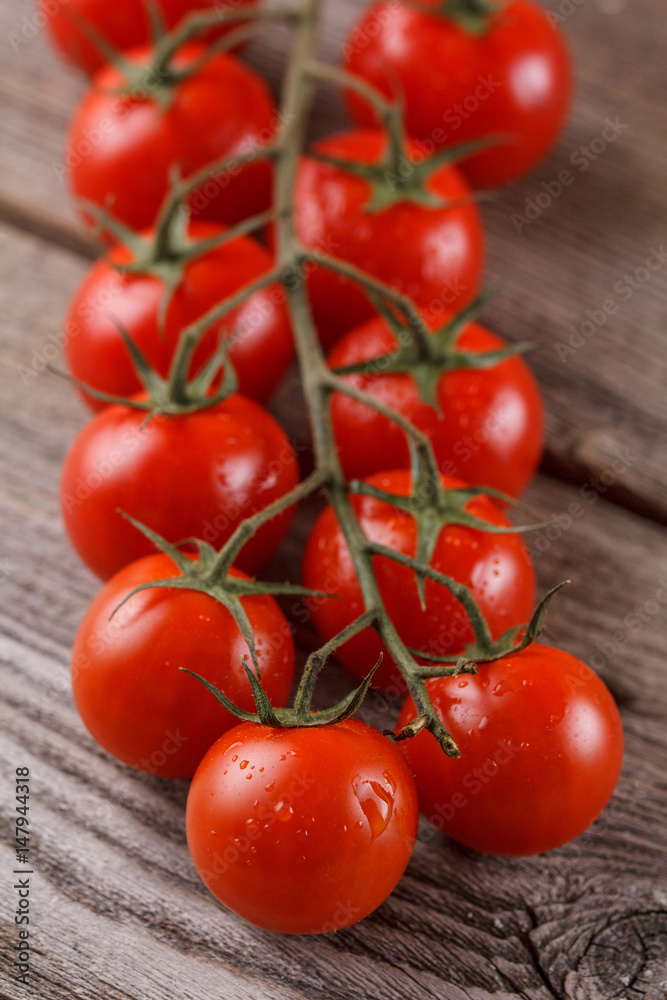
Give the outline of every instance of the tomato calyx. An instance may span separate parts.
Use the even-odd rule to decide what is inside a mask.
[[[541,634],[547,610],[552,599],[557,592],[569,584],[568,580],[561,583],[547,593],[535,610],[531,619],[526,625],[512,628],[496,640],[491,637],[483,615],[466,604],[466,608],[475,634],[475,642],[466,646],[464,657],[438,656],[409,648],[411,656],[427,661],[427,666],[414,670],[416,683],[412,685],[411,693],[416,705],[423,710],[393,736],[396,743],[412,739],[425,729],[430,731],[446,754],[451,757],[460,756],[457,744],[439,719],[426,690],[425,682],[430,679],[477,673],[478,664],[490,663],[520,652],[537,640]],[[451,588],[451,581],[436,571],[424,568],[407,557],[400,557],[397,561],[409,566],[417,573],[423,573],[430,578]],[[413,688],[422,696],[418,700],[414,698]],[[381,553],[389,556],[391,549]]]
[[[192,239],[189,234],[191,215],[187,199],[199,186],[216,173],[230,165],[230,160],[226,157],[185,180],[181,179],[174,167],[171,190],[164,199],[152,231],[139,233],[118,219],[107,209],[85,199],[78,199],[77,206],[93,218],[98,235],[104,232],[129,252],[129,261],[120,262],[111,256],[107,257],[109,265],[122,274],[144,277],[151,276],[163,284],[165,290],[160,302],[158,317],[159,328],[164,330],[167,312],[174,294],[183,281],[186,267],[193,261],[239,238],[250,235],[270,223],[276,216],[271,210],[257,214],[230,227],[221,227],[220,233],[202,240]],[[255,155],[243,158],[244,162],[273,156],[271,147],[266,147]],[[237,167],[240,161],[238,157],[233,161]]]
[[[435,3],[424,3],[417,0],[412,0],[409,5],[453,23],[469,34],[480,36],[489,31],[495,18],[507,4],[507,0],[439,0]]]
[[[123,511],[118,512],[154,544],[158,550],[169,556],[179,570],[179,575],[142,584],[130,592],[115,610],[114,614],[135,594],[144,590],[166,587],[200,592],[208,595],[223,605],[231,614],[246,644],[255,669],[259,669],[253,630],[241,599],[253,595],[279,596],[283,595],[320,597],[328,596],[304,587],[287,583],[274,583],[242,578],[230,575],[232,559],[247,540],[249,533],[244,521],[237,531],[219,552],[205,541],[198,539],[187,539],[176,545],[170,543],[157,533]],[[256,528],[293,503],[295,493],[303,495],[303,483],[247,521],[253,521],[252,534]],[[182,551],[185,546],[195,553]]]
[[[457,370],[484,370],[495,367],[512,357],[533,349],[535,345],[527,342],[512,344],[500,349],[483,352],[464,351],[457,348],[456,343],[461,333],[477,316],[490,297],[488,292],[480,294],[469,306],[430,334],[422,322],[416,330],[414,322],[405,323],[382,299],[370,292],[374,304],[396,338],[398,346],[394,351],[362,362],[334,369],[335,375],[372,374],[408,374],[412,379],[423,402],[441,413],[437,390],[441,379],[445,373]]]
[[[155,371],[122,325],[117,323],[118,330],[130,355],[136,375],[144,391],[131,397],[118,396],[95,388],[65,373],[52,369],[82,391],[105,403],[119,405],[146,412],[146,423],[158,414],[169,417],[183,416],[216,406],[238,390],[238,378],[228,353],[230,340],[220,342],[216,351],[196,375],[188,377],[192,356],[198,344],[202,331],[197,324],[184,329],[168,375],[165,379]]]
[[[510,628],[495,641],[484,628],[478,628],[484,619],[475,620],[475,616],[471,617],[471,623],[476,636],[474,642],[466,646],[463,657],[437,655],[410,648],[410,653],[429,664],[428,677],[452,676],[452,667],[456,667],[456,673],[465,672],[473,673],[477,671],[464,668],[479,664],[493,662],[511,654],[515,654],[527,648],[540,638],[543,628],[546,614],[553,597],[561,590],[572,582],[567,579],[551,589],[542,599],[536,607],[528,623]]]
[[[443,528],[448,525],[459,525],[490,534],[510,535],[548,527],[552,522],[542,522],[537,524],[501,526],[493,524],[471,513],[467,508],[470,501],[479,496],[490,496],[511,504],[514,499],[499,491],[483,486],[445,487],[440,480],[434,482],[428,472],[413,465],[413,479],[412,492],[407,496],[391,494],[364,481],[356,480],[349,484],[350,493],[371,497],[411,515],[417,526],[417,543],[415,557],[417,563],[428,566]],[[417,583],[421,604],[425,609],[425,579],[418,575]]]
[[[431,155],[416,154],[405,129],[403,104],[400,98],[389,100],[371,84],[352,74],[336,68],[313,62],[307,71],[312,78],[334,82],[341,88],[353,90],[371,103],[386,134],[386,148],[377,163],[364,163],[314,151],[308,153],[312,159],[362,179],[369,185],[369,196],[364,210],[369,213],[380,213],[397,204],[409,202],[428,209],[446,209],[469,203],[477,197],[472,193],[462,199],[447,199],[434,193],[428,186],[429,180],[440,170],[507,139],[500,135],[493,135],[449,146]]]
[[[68,375],[56,371],[84,392],[105,403],[118,404],[145,411],[151,417],[158,413],[168,416],[180,416],[216,406],[238,390],[238,377],[228,353],[236,334],[220,339],[216,350],[196,374],[190,375],[193,355],[205,333],[252,296],[280,278],[280,270],[272,268],[225,299],[181,331],[167,378],[159,374],[150,364],[122,324],[116,323],[144,392],[128,398],[104,392]],[[173,210],[176,200],[167,202],[167,210],[159,225],[168,231],[153,240],[137,234],[116,220],[105,219],[105,224],[118,234],[133,255],[129,264],[119,264],[118,270],[128,274],[152,275],[164,283],[165,289],[158,314],[158,323],[163,329],[170,301],[183,276],[183,269],[192,259],[263,225],[273,213],[261,213],[208,240],[196,242],[187,237],[187,209]],[[98,207],[86,204],[87,209],[99,211]]]
[[[256,664],[253,672],[243,660],[243,667],[251,685],[257,711],[253,713],[242,710],[221,691],[204,678],[192,671],[185,670],[208,689],[226,710],[243,721],[256,723],[275,729],[298,728],[310,728],[333,725],[349,718],[357,712],[368,692],[374,674],[382,660],[382,654],[359,686],[333,706],[317,711],[312,711],[312,701],[317,679],[321,671],[336,648],[373,623],[375,615],[366,613],[353,622],[339,634],[319,649],[310,654],[297,691],[292,708],[273,708],[263,688]]]
[[[194,12],[185,17],[172,31],[167,32],[157,4],[147,3],[153,43],[141,59],[131,59],[114,48],[90,23],[79,17],[79,27],[97,47],[107,61],[122,75],[123,83],[110,92],[132,101],[151,101],[164,113],[172,104],[178,86],[185,80],[199,72],[213,57],[233,49],[254,36],[260,24],[269,19],[289,23],[295,19],[297,12],[289,8],[269,10],[245,4],[226,10],[213,9],[205,12]],[[187,43],[199,39],[209,31],[224,24],[238,25],[198,53],[187,65],[176,68],[173,61]]]

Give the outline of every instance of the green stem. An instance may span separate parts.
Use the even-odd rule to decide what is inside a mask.
[[[261,526],[287,509],[305,499],[317,490],[327,484],[328,474],[324,468],[318,468],[291,490],[254,515],[242,520],[220,550],[211,569],[208,580],[213,585],[223,579],[233,564],[239,552]]]
[[[236,170],[259,161],[272,159],[275,154],[274,143],[256,148],[242,154],[227,156],[209,164],[174,184],[168,197],[162,206],[156,224],[156,248],[155,252],[157,259],[168,259],[172,251],[171,242],[176,218],[181,213],[188,198],[195,190],[208,180],[230,170]]]
[[[193,354],[205,332],[242,304],[252,295],[280,279],[280,273],[273,269],[243,287],[231,296],[212,308],[202,317],[181,332],[176,353],[173,358],[168,378],[170,400],[179,403],[185,399],[188,374]]]
[[[174,56],[185,43],[195,38],[199,38],[212,28],[247,21],[277,22],[288,23],[299,18],[300,14],[299,8],[284,8],[276,9],[244,5],[225,11],[214,10],[205,12],[194,12],[186,16],[175,30],[166,35],[156,46],[156,55],[153,68],[156,76],[160,79],[168,79],[171,73],[170,63]]]
[[[316,251],[303,251],[300,255],[300,264],[316,264],[353,282],[364,289],[372,301],[374,296],[389,303],[402,313],[407,320],[412,337],[419,354],[425,358],[430,357],[432,352],[431,334],[419,310],[411,299],[391,286],[344,260]]]
[[[279,153],[276,160],[274,198],[276,212],[277,264],[284,274],[298,275],[299,280],[285,281],[304,393],[309,412],[317,468],[326,474],[330,501],[349,548],[364,600],[366,614],[376,622],[376,628],[403,675],[420,714],[428,715],[431,730],[446,753],[457,756],[458,750],[452,738],[438,722],[416,662],[399,635],[385,608],[373,567],[373,557],[350,500],[345,476],[338,458],[330,410],[331,387],[338,387],[337,381],[328,368],[314,323],[307,291],[304,266],[311,255],[305,254],[299,243],[294,216],[291,209],[300,155],[304,144],[306,123],[313,96],[313,82],[309,69],[314,62],[321,0],[304,0],[301,19],[296,29],[294,47],[285,81],[282,110],[284,123],[279,140]],[[360,281],[375,283],[360,271]],[[407,300],[401,305],[416,312]],[[304,687],[310,684],[307,667]],[[318,263],[330,263],[318,257]]]

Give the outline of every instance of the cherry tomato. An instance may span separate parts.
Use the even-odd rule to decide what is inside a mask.
[[[379,365],[377,374],[345,376],[347,380],[380,402],[403,414],[430,438],[442,472],[476,484],[484,484],[517,497],[531,481],[541,458],[543,439],[543,406],[538,385],[524,361],[515,356],[490,369],[458,369],[442,375],[437,392],[440,411],[422,401],[415,383],[408,374],[383,374]],[[332,419],[339,453],[347,478],[360,478],[390,467],[409,467],[409,454],[404,431],[369,407],[338,393],[332,397]],[[352,331],[336,344],[328,359],[331,368],[343,367],[386,355],[397,348],[397,340],[383,319],[378,317]],[[470,323],[457,338],[456,347],[465,352],[481,353],[504,348],[506,343],[478,323]],[[445,323],[442,315],[431,322],[432,327]]]
[[[427,9],[438,0],[399,4],[385,1],[372,4],[353,29],[344,48],[344,68],[374,84],[389,97],[399,88],[405,102],[407,131],[431,150],[492,135],[506,135],[512,138],[464,160],[459,165],[473,186],[481,189],[507,184],[531,170],[555,143],[564,123],[570,103],[572,86],[570,60],[563,35],[549,20],[546,12],[531,0],[512,0],[491,18],[487,30],[478,35],[466,30],[445,15]],[[370,106],[356,95],[349,94],[348,107],[355,121],[366,126],[374,123],[376,117]]]
[[[355,719],[323,727],[278,730],[246,722],[225,734],[209,750],[194,777],[187,802],[186,824],[188,843],[195,866],[208,888],[223,904],[252,923],[269,930],[293,934],[314,934],[338,930],[361,920],[381,904],[397,884],[407,866],[416,837],[418,814],[417,797],[407,767],[395,746],[375,730]]]
[[[115,217],[136,231],[151,228],[176,168],[184,178],[219,159],[245,154],[271,141],[277,123],[269,90],[261,77],[232,56],[219,53],[174,86],[168,106],[162,107],[149,83],[143,91],[129,96],[117,96],[125,81],[119,69],[107,65],[98,72],[75,113],[69,128],[64,165],[74,197],[88,200],[103,208],[110,207]],[[265,161],[221,174],[202,185],[191,200],[194,216],[225,224],[235,223],[269,207],[271,199],[271,166]],[[191,66],[203,53],[201,44],[187,44],[172,63],[177,70]],[[126,58],[138,66],[149,66],[153,50],[147,46],[129,51]]]
[[[57,4],[46,22],[52,41],[67,61],[91,74],[100,68],[107,60],[92,41],[77,24],[77,14],[94,28],[119,52],[147,43],[152,38],[145,0],[123,0],[122,4],[101,0],[68,0]],[[218,6],[218,0],[160,0],[159,7],[166,29],[173,28],[191,11],[213,9]],[[215,34],[222,35],[231,29],[220,27]],[[253,3],[257,0],[243,0],[244,3]]]
[[[85,564],[104,580],[126,564],[154,551],[151,543],[117,511],[123,510],[173,543],[196,537],[218,547],[232,534],[239,522],[288,492],[298,481],[298,464],[288,438],[276,421],[258,404],[236,393],[214,407],[182,416],[155,415],[147,424],[145,412],[122,405],[111,405],[96,415],[77,437],[66,458],[61,481],[61,502],[66,529],[73,546]],[[272,556],[288,529],[294,512],[289,510],[263,525],[240,553],[237,564],[244,571],[254,573]]]
[[[158,374],[167,376],[182,329],[205,314],[211,307],[272,268],[271,255],[252,238],[238,238],[186,263],[181,281],[171,297],[164,330],[158,323],[159,309],[167,291],[163,281],[152,275],[123,274],[115,267],[132,261],[130,249],[118,244],[107,257],[93,264],[71,302],[65,324],[65,349],[71,374],[86,385],[124,398],[139,392],[141,387],[119,328],[121,324]],[[287,370],[293,354],[291,327],[283,293],[276,284],[258,292],[205,335],[193,359],[192,374],[209,359],[221,335],[233,338],[229,354],[239,379],[240,392],[262,402],[273,392]],[[221,234],[224,228],[209,223],[193,222],[188,229],[190,238],[197,243]],[[96,411],[107,405],[84,392],[84,400]]]
[[[412,298],[419,307],[438,310],[446,306],[453,309],[471,300],[479,289],[484,257],[484,237],[478,208],[471,202],[460,204],[469,197],[469,188],[456,168],[445,166],[436,170],[425,186],[430,193],[459,203],[453,207],[431,208],[404,201],[379,211],[368,211],[371,183],[340,168],[304,156],[300,164],[295,193],[295,210],[298,235],[306,248],[323,251],[357,266]],[[343,278],[317,266],[310,275],[309,286],[314,316],[323,344],[330,345],[341,335],[376,314],[363,290]],[[316,145],[316,152],[366,165],[380,162],[387,139],[381,131],[350,131],[325,139]],[[410,145],[410,151],[419,156],[419,149]]]
[[[426,732],[399,744],[416,780],[422,812],[450,837],[478,851],[505,856],[535,855],[559,846],[579,835],[596,819],[612,795],[622,767],[623,733],[618,710],[606,686],[588,666],[566,652],[536,643],[521,652],[492,663],[480,665],[477,676],[433,679],[426,684],[437,715],[458,742],[461,758],[447,759],[431,736]],[[411,721],[417,713],[410,697],[400,713],[398,729]]]
[[[447,525],[441,530],[430,566],[468,586],[485,616],[494,638],[530,619],[535,601],[535,580],[533,567],[524,543],[518,534],[496,535],[457,525]],[[455,655],[474,639],[470,623],[462,607],[442,585],[426,580],[426,611],[421,608],[414,572],[384,557],[374,557],[374,567],[384,606],[406,645],[434,655]],[[317,521],[308,540],[304,556],[303,579],[306,587],[338,596],[308,599],[315,625],[325,641],[333,637],[364,612],[362,594],[345,540],[332,508],[328,507]],[[416,522],[412,516],[374,498],[356,496],[351,501],[364,534],[372,540],[414,558],[416,547]],[[337,650],[338,659],[356,676],[365,677],[383,651],[384,659],[374,676],[374,685],[398,693],[406,689],[398,670],[377,634],[368,628]],[[373,475],[367,481],[379,489],[401,496],[409,495],[412,480],[408,470],[394,470]],[[510,525],[496,503],[482,494],[469,502],[466,510],[492,525]],[[452,488],[464,486],[460,481],[443,476],[443,485]]]
[[[149,582],[181,576],[170,557],[160,553],[145,557],[123,568],[104,585],[89,607],[77,633],[72,656],[72,681],[75,702],[82,720],[97,742],[119,760],[140,770],[166,777],[191,777],[207,750],[221,734],[238,723],[197,680],[180,670],[184,667],[206,678],[245,711],[256,711],[251,687],[242,665],[243,658],[251,662],[248,648],[230,612],[212,597],[195,591],[172,588],[149,589],[133,595],[119,608],[136,587]],[[283,706],[289,697],[294,671],[294,650],[291,629],[273,597],[254,595],[240,598],[254,633],[262,685],[273,705]],[[244,574],[232,569],[231,576],[245,578]]]

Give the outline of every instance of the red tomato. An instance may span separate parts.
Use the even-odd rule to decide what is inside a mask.
[[[518,534],[496,535],[457,525],[446,525],[440,533],[431,562],[433,568],[468,586],[476,599],[495,639],[512,627],[529,621],[535,601],[535,580],[533,567],[524,543]],[[406,645],[434,655],[457,655],[474,637],[464,609],[442,585],[426,580],[426,611],[421,610],[414,572],[384,557],[374,557],[374,567],[385,608]],[[338,596],[330,598],[313,598],[309,601],[315,626],[326,642],[364,612],[362,595],[345,540],[331,506],[317,520],[306,546],[303,573],[305,586]],[[354,497],[352,502],[364,534],[372,540],[414,558],[416,547],[416,522],[412,516],[372,497]],[[336,651],[339,659],[355,676],[365,677],[383,651],[384,659],[374,676],[374,685],[398,694],[405,689],[400,673],[374,630],[368,628]],[[368,482],[380,489],[401,496],[408,495],[412,480],[408,470],[397,470],[369,476]],[[493,525],[510,525],[496,503],[482,494],[468,503],[468,511]],[[443,477],[443,485],[452,488],[464,486],[460,481]]]
[[[295,209],[298,234],[305,248],[324,251],[358,267],[412,298],[423,309],[456,308],[471,300],[479,289],[484,257],[482,224],[477,206],[471,203],[448,208],[426,208],[406,200],[376,213],[367,211],[372,188],[367,180],[305,156],[301,161],[295,193]],[[316,324],[324,345],[329,345],[349,330],[376,314],[364,292],[356,285],[319,267],[310,274],[309,285]],[[363,164],[379,163],[387,141],[381,131],[352,131],[325,139],[315,147],[319,153]],[[468,198],[469,188],[455,167],[441,167],[427,181],[427,190],[450,201]],[[412,145],[409,150],[416,155],[420,152]]]
[[[174,86],[171,103],[163,109],[148,86],[139,96],[119,96],[115,92],[125,84],[122,74],[115,67],[105,66],[97,74],[74,115],[69,128],[64,164],[74,197],[85,199],[105,208],[110,206],[115,217],[136,231],[151,227],[170,185],[170,172],[178,168],[183,178],[219,159],[247,153],[271,141],[276,123],[273,101],[263,79],[231,55],[219,54]],[[271,200],[271,166],[265,161],[221,174],[206,183],[191,199],[195,216],[226,224],[235,223],[269,207]],[[176,70],[191,65],[204,51],[199,43],[184,46],[173,63]],[[131,62],[149,67],[153,49],[144,46],[126,54]]]
[[[93,265],[70,303],[65,329],[65,350],[72,375],[87,385],[123,398],[137,393],[141,387],[117,324],[121,324],[158,374],[167,376],[182,329],[205,314],[209,309],[271,268],[272,261],[268,252],[252,238],[238,238],[189,262],[171,299],[164,331],[158,324],[158,313],[166,291],[164,281],[150,275],[121,274],[114,265],[127,263],[133,259],[127,246],[115,246],[107,259],[99,260]],[[213,353],[221,333],[226,337],[235,335],[229,353],[239,378],[239,391],[262,402],[272,393],[286,372],[293,355],[291,328],[284,295],[276,284],[257,293],[207,333],[193,359],[193,374]],[[224,228],[209,223],[195,222],[190,225],[189,238],[198,242],[220,235]],[[84,400],[96,411],[107,405],[84,393]]]
[[[488,370],[460,369],[443,374],[438,387],[439,411],[422,401],[414,381],[408,374],[381,374],[356,375],[344,377],[378,401],[400,412],[431,439],[442,472],[475,484],[487,485],[518,497],[534,476],[543,450],[543,406],[538,385],[524,361],[515,356]],[[338,392],[332,399],[332,418],[340,456],[347,478],[360,478],[390,467],[409,467],[409,453],[404,432],[389,420],[368,407]],[[397,348],[397,340],[383,319],[377,317],[346,335],[335,347],[327,359],[331,368],[343,367],[386,355]],[[478,323],[472,323],[457,337],[456,348],[468,352],[481,353],[504,348],[506,343]],[[442,316],[432,320],[433,328],[445,322]]]
[[[407,131],[415,138],[424,142],[428,151],[494,134],[511,135],[513,139],[463,160],[459,166],[474,187],[483,189],[507,184],[531,170],[554,144],[562,128],[570,105],[572,84],[569,54],[561,31],[550,23],[546,12],[530,0],[515,0],[500,9],[480,36],[467,31],[445,16],[427,10],[437,0],[422,0],[421,4],[396,4],[391,0],[372,4],[350,34],[344,50],[344,68],[368,80],[389,97],[399,88],[405,103]],[[375,114],[368,104],[351,93],[348,98],[349,109],[356,122],[365,126],[375,123]]]
[[[91,25],[118,51],[123,51],[149,42],[152,38],[145,0],[125,0],[121,3],[114,3],[109,0],[61,0],[49,15],[46,23],[53,42],[67,61],[91,74],[101,67],[107,60],[95,45],[77,25],[75,15],[79,15]],[[213,9],[219,6],[218,0],[160,0],[159,7],[167,29],[174,27],[191,11]],[[218,34],[225,34],[230,28],[218,29]],[[244,3],[253,3],[257,0],[243,0]]]
[[[147,582],[181,576],[170,557],[158,552],[130,564],[109,580],[92,602],[78,630],[72,654],[72,678],[74,698],[79,714],[91,734],[109,753],[130,766],[163,777],[191,777],[207,750],[221,734],[238,723],[197,680],[179,669],[187,668],[209,680],[243,710],[256,711],[251,687],[241,663],[244,657],[251,663],[249,650],[230,612],[212,597],[193,591],[171,588],[148,589],[133,596],[111,617],[114,612],[135,588]],[[241,599],[253,630],[262,685],[273,705],[283,706],[289,698],[294,670],[294,648],[290,627],[273,597],[252,595]],[[231,576],[245,578],[244,574],[232,569]]]
[[[65,525],[71,541],[83,562],[104,580],[125,565],[154,551],[152,544],[118,512],[119,508],[173,543],[196,536],[218,548],[232,533],[239,522],[288,492],[298,483],[298,464],[289,441],[281,427],[260,405],[240,395],[233,395],[214,407],[183,416],[158,415],[145,424],[145,412],[115,404],[98,413],[77,437],[66,458],[61,483],[61,502]],[[288,510],[264,525],[242,550],[236,563],[244,571],[254,573],[272,556],[288,529],[294,511]]]
[[[208,752],[193,779],[187,803],[186,824],[189,848],[196,868],[208,888],[223,904],[255,925],[274,931],[293,934],[311,934],[335,931],[363,919],[384,901],[402,876],[411,855],[417,831],[418,807],[413,783],[397,748],[377,731],[354,719],[324,727],[276,730],[246,722],[225,734]]]
[[[535,855],[559,846],[579,835],[595,820],[610,799],[622,768],[623,732],[618,710],[606,686],[591,669],[573,656],[557,649],[535,643],[526,650],[480,667],[477,676],[436,679],[426,682],[436,713],[460,746],[461,758],[449,760],[427,732],[399,744],[417,782],[421,810],[440,829],[454,839],[478,851],[505,856]],[[411,721],[417,713],[410,697],[401,711],[398,729]]]

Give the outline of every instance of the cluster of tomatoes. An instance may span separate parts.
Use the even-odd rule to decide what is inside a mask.
[[[164,777],[193,777],[186,814],[189,846],[202,879],[225,904],[259,926],[295,934],[337,930],[366,916],[392,891],[410,860],[420,811],[454,839],[479,851],[515,856],[548,850],[581,833],[602,810],[619,778],[623,735],[613,699],[597,676],[570,655],[537,644],[480,667],[477,674],[434,678],[426,683],[435,711],[460,747],[461,757],[449,759],[427,731],[396,744],[351,717],[319,726],[271,726],[252,721],[257,706],[286,706],[296,670],[291,626],[270,590],[252,579],[281,544],[295,511],[288,507],[249,537],[230,570],[211,585],[215,553],[247,519],[290,492],[300,480],[297,459],[286,433],[262,405],[279,385],[294,355],[285,290],[272,279],[273,254],[244,221],[270,218],[273,163],[255,153],[271,143],[281,122],[264,80],[219,45],[220,27],[170,48],[168,36],[149,41],[148,16],[140,0],[78,0],[58,9],[49,25],[66,57],[95,75],[70,125],[66,157],[72,189],[87,225],[95,224],[110,248],[92,267],[71,302],[66,329],[67,363],[94,415],[71,447],[62,476],[62,507],[67,532],[80,558],[105,582],[83,619],[73,650],[73,694],[83,721],[102,747],[130,766]],[[430,560],[432,568],[469,587],[495,640],[526,625],[536,598],[530,555],[494,493],[519,496],[541,460],[543,425],[540,393],[524,361],[473,318],[455,318],[479,293],[483,267],[483,230],[470,187],[493,187],[525,174],[554,142],[567,108],[570,73],[563,41],[532,0],[514,0],[500,7],[474,0],[372,3],[346,41],[343,66],[389,96],[401,92],[409,134],[403,178],[385,178],[384,203],[374,204],[372,168],[382,166],[387,139],[363,93],[350,91],[347,104],[358,127],[324,140],[300,164],[293,200],[296,229],[303,248],[332,254],[412,299],[447,358],[426,399],[412,373],[384,364],[400,347],[400,333],[347,276],[317,265],[308,272],[312,312],[331,367],[362,392],[405,417],[431,440],[446,491],[462,491],[466,482],[490,487],[465,504],[471,523],[443,523]],[[464,610],[446,587],[427,579],[422,602],[413,570],[378,554],[374,570],[386,610],[405,645],[433,658],[463,653],[474,637]],[[345,475],[398,498],[412,495],[410,456],[403,430],[359,397],[333,393],[330,418]],[[326,643],[359,617],[365,604],[345,537],[330,506],[315,524],[305,552],[303,578],[309,615]],[[336,655],[352,674],[363,678],[383,653],[373,684],[405,699],[396,733],[414,721],[417,711],[392,657],[374,630],[366,627],[343,645]],[[415,555],[417,526],[409,511],[367,493],[351,501],[366,538],[409,557]],[[494,132],[491,147],[469,146],[457,167],[444,156],[426,177],[421,197],[395,195],[417,164],[458,142],[472,143]],[[236,307],[217,320],[185,351],[181,333],[238,292]],[[167,28],[214,1],[160,0]],[[174,211],[171,190],[202,172],[187,194],[188,212]],[[231,702],[227,708],[182,668],[202,676]],[[261,682],[260,694],[244,662],[251,655]]]

